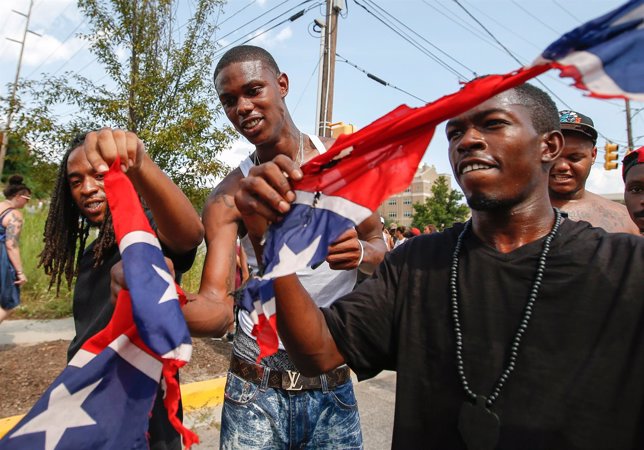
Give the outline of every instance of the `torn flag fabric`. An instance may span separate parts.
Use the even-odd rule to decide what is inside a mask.
[[[590,92],[591,96],[603,98],[628,98],[644,102],[644,0],[632,0],[610,12],[581,26],[566,34],[550,45],[534,63],[534,65],[549,63],[561,70],[561,77],[573,77],[576,87]]]
[[[120,292],[112,319],[106,328],[86,342],[30,411],[0,442],[0,449],[35,449],[58,450],[131,448],[136,449],[148,449],[147,435],[149,416],[161,381],[166,385],[164,402],[171,422],[182,435],[184,443],[187,447],[198,441],[197,435],[184,428],[176,414],[181,393],[175,377],[176,371],[190,359],[192,346],[189,333],[181,312],[174,280],[168,270],[159,243],[150,226],[131,183],[121,171],[118,159],[105,177],[105,188],[129,290]]]
[[[259,360],[276,352],[278,347],[275,312],[275,302],[271,279],[314,266],[326,258],[328,247],[347,229],[360,223],[391,195],[403,190],[409,185],[438,124],[465,111],[506,90],[519,85],[553,68],[562,69],[562,76],[574,76],[578,87],[591,90],[592,95],[604,97],[629,97],[635,99],[644,95],[644,65],[641,60],[644,37],[642,33],[643,0],[632,0],[609,14],[580,26],[551,45],[533,65],[505,75],[493,75],[476,79],[464,85],[460,91],[418,108],[401,106],[354,134],[340,136],[331,148],[302,167],[304,178],[293,185],[297,198],[291,209],[281,222],[272,225],[266,234],[263,255],[263,274],[249,281],[239,305],[249,312],[254,323],[253,335],[257,338],[260,349]],[[590,82],[598,77],[597,67],[591,64],[574,65],[577,52],[594,52],[598,55],[609,55],[601,66],[610,73],[621,67],[631,73],[622,76],[621,89],[604,89],[609,84]]]

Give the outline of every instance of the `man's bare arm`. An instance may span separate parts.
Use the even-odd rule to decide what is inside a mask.
[[[336,345],[330,333],[323,315],[306,290],[302,286],[296,274],[274,279],[274,286],[276,298],[276,307],[277,323],[280,336],[289,355],[298,369],[306,376],[314,376],[332,370],[345,362]]]

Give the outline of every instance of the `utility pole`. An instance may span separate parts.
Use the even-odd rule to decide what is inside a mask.
[[[625,98],[627,128],[627,132],[628,146],[627,153],[633,151],[634,147],[632,132],[632,128],[631,121],[632,117],[631,115],[630,100]]]
[[[344,0],[326,0],[326,19],[324,29],[324,40],[321,73],[321,77],[319,89],[319,105],[318,128],[318,135],[327,137],[331,137],[331,130],[329,125],[332,121],[334,77],[336,50],[338,17],[339,13],[343,8]]]
[[[26,38],[28,32],[32,33],[40,37],[40,35],[28,29],[33,4],[33,0],[30,0],[29,9],[27,14],[14,10],[11,11],[26,18],[22,41],[14,40],[16,39],[6,38],[9,40],[21,44],[20,52],[18,62],[15,78],[13,83],[11,96],[9,100],[9,108],[4,130],[2,134],[2,143],[0,149],[0,177],[2,174],[7,150],[8,140],[8,136],[10,129],[15,106],[15,99],[22,61]]]

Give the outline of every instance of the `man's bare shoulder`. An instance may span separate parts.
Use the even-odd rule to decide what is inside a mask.
[[[208,197],[205,203],[203,213],[204,223],[209,220],[215,220],[218,222],[226,222],[239,221],[241,217],[239,212],[236,207],[234,200],[234,196],[239,189],[239,185],[240,181],[243,177],[241,170],[237,167],[227,175],[213,190]]]
[[[572,220],[582,220],[588,222],[593,226],[602,228],[607,231],[612,233],[621,232],[634,234],[638,234],[635,226],[631,219],[625,206],[607,199],[599,195],[586,191],[583,198],[575,201],[570,201],[560,206],[560,208],[567,213]]]

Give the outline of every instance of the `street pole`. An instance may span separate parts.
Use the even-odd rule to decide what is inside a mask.
[[[630,100],[625,98],[626,113],[627,129],[628,149],[627,153],[633,151],[634,147],[633,137],[632,134],[631,115]]]
[[[8,143],[8,136],[10,129],[15,106],[15,99],[22,61],[26,38],[27,33],[31,31],[28,28],[33,4],[33,0],[30,0],[28,13],[26,14],[13,10],[12,11],[26,18],[26,21],[23,33],[22,41],[18,41],[13,39],[6,38],[14,42],[20,43],[21,45],[17,68],[10,99],[7,118],[2,138],[2,143],[0,149],[0,176],[2,175],[4,167]]]
[[[324,51],[321,70],[322,78],[320,89],[320,110],[318,120],[318,135],[328,137],[332,136],[329,124],[332,123],[333,97],[334,79],[336,48],[337,36],[338,14],[342,8],[341,4],[342,0],[326,0],[326,21],[324,29]]]

